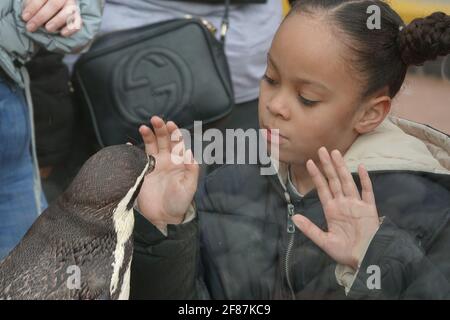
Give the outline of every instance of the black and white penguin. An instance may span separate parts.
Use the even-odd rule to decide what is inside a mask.
[[[55,203],[42,213],[18,245],[0,264],[0,299],[128,299],[129,292],[130,268],[133,250],[132,235],[134,224],[133,206],[146,175],[153,170],[156,160],[137,147],[129,145],[106,147],[90,158],[83,166],[69,187],[58,199]]]

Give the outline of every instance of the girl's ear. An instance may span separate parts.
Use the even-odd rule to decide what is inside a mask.
[[[372,131],[378,127],[384,120],[389,113],[390,112],[392,99],[384,92],[379,94],[372,98],[362,106],[361,112],[358,117],[357,122],[355,126],[355,130],[360,134],[364,134]]]

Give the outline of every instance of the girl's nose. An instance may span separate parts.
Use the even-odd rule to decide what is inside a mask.
[[[290,111],[288,105],[288,99],[284,96],[282,92],[281,92],[277,94],[276,94],[268,101],[266,106],[269,112],[274,116],[283,118],[284,120],[288,120],[290,116]]]

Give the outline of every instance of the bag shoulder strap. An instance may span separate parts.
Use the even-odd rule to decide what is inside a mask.
[[[221,37],[220,39],[222,43],[225,43],[225,39],[229,28],[229,16],[230,0],[225,0],[225,9],[224,16],[222,21],[221,30]]]
[[[223,0],[223,1],[225,8],[220,30],[220,41],[225,44],[225,39],[229,29],[229,15],[231,0]],[[155,5],[161,5],[163,8],[164,6],[165,5],[158,3],[158,1],[146,0],[149,2],[154,4]]]

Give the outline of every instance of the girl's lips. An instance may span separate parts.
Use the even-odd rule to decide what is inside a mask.
[[[286,142],[288,139],[284,136],[280,134],[278,129],[272,129],[264,128],[263,133],[264,136],[269,143],[277,144],[280,145]]]

